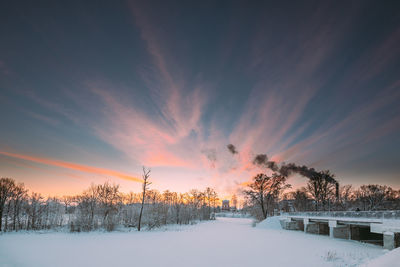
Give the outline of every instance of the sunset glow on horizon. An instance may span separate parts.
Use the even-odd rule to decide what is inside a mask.
[[[321,170],[330,170],[341,184],[384,184],[400,189],[400,18],[389,7],[366,1],[365,7],[345,2],[319,2],[307,6],[292,1],[290,9],[284,4],[235,2],[228,6],[225,2],[207,3],[137,2],[67,3],[24,3],[10,3],[0,10],[0,111],[0,177],[11,177],[38,193],[59,196],[80,193],[93,183],[109,181],[120,185],[123,192],[140,191],[142,166],[151,168],[152,189],[185,192],[193,188],[213,187],[224,198],[238,193],[254,175],[264,170],[253,164],[254,155],[262,153],[275,162],[303,164]],[[288,181],[295,189],[305,185],[305,178],[294,175]],[[284,11],[285,16],[277,15],[277,10]]]

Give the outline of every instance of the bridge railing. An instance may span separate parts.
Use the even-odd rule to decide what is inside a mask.
[[[390,211],[334,211],[304,212],[289,212],[283,213],[283,215],[296,216],[320,217],[335,217],[358,218],[366,218],[375,219],[400,220],[400,210],[394,210]]]

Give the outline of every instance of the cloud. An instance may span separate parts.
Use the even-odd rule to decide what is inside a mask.
[[[124,95],[116,84],[104,82],[93,81],[88,84],[90,91],[100,99],[99,111],[102,115],[100,119],[91,123],[96,134],[104,141],[125,154],[138,165],[180,167],[189,169],[200,168],[201,158],[201,151],[206,147],[204,138],[202,118],[207,99],[203,83],[197,80],[194,82],[183,75],[182,69],[176,63],[168,48],[168,44],[171,40],[160,31],[155,18],[145,3],[130,3],[129,7],[133,15],[135,26],[137,26],[149,57],[150,66],[143,67],[137,71],[142,79],[143,85],[149,94],[148,108],[127,99],[131,99],[130,95]]]
[[[193,155],[193,150],[197,149],[197,155],[200,151],[199,145],[195,138],[190,138],[190,132],[182,136],[176,128],[172,127],[164,117],[160,116],[150,116],[144,111],[120,100],[125,98],[112,95],[107,89],[107,85],[97,85],[91,84],[91,91],[100,98],[102,104],[99,111],[102,115],[100,120],[92,122],[96,134],[103,140],[125,154],[131,159],[140,165],[153,166],[163,166],[191,168],[197,165],[193,163],[197,160],[196,155]]]
[[[0,154],[10,157],[15,158],[21,159],[38,163],[69,169],[90,173],[101,175],[113,176],[114,177],[125,180],[137,182],[143,181],[139,178],[123,173],[112,170],[94,167],[79,164],[68,162],[39,157],[20,154],[12,153],[4,151],[0,151]]]

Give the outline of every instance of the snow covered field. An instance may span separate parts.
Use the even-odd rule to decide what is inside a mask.
[[[172,266],[176,267],[183,266],[357,266],[365,263],[386,253],[381,247],[350,241],[308,234],[298,231],[290,231],[282,230],[279,224],[278,218],[271,218],[252,228],[252,219],[238,218],[217,218],[216,221],[202,223],[192,226],[183,227],[178,230],[143,232],[81,233],[77,234],[65,233],[13,233],[0,235],[0,266]]]

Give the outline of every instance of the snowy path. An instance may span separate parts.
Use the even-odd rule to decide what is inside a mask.
[[[280,230],[276,225],[277,220],[266,223],[262,223],[256,228],[251,227],[251,219],[218,218],[218,220],[183,228],[183,231],[110,233],[89,233],[71,234],[67,233],[31,234],[13,234],[0,235],[0,266],[172,266],[176,267],[183,266],[355,266],[383,254],[383,250],[377,246],[362,244],[357,242],[332,239],[328,237],[305,234],[301,232]]]

